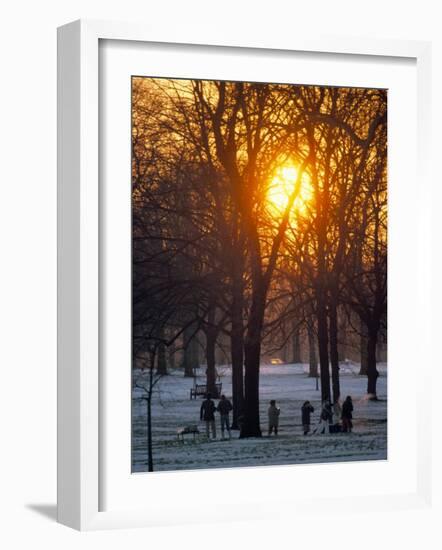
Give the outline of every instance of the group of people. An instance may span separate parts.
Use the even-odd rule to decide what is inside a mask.
[[[334,425],[334,431],[340,431],[348,433],[352,431],[353,425],[352,421],[353,413],[353,405],[351,396],[347,396],[341,408],[339,403],[337,402],[332,406],[329,400],[325,401],[322,408],[318,425],[315,428],[312,433],[315,434],[323,434],[333,430],[329,427]],[[268,411],[268,435],[278,434],[278,428],[280,412],[280,408],[276,406],[276,401],[271,399]],[[301,408],[303,431],[304,435],[310,434],[311,415],[314,411],[314,408],[309,401],[305,401]],[[333,422],[333,416],[337,419]],[[341,425],[339,418],[342,422]]]
[[[334,426],[334,432],[342,431],[348,433],[352,431],[353,425],[352,421],[353,415],[353,404],[351,396],[347,396],[341,408],[339,402],[337,402],[332,406],[329,400],[325,401],[322,408],[318,425],[317,425],[311,434],[319,434],[328,433],[331,431],[330,426]],[[310,431],[311,415],[315,410],[309,401],[306,401],[301,408],[303,431],[306,436]],[[334,415],[337,419],[333,422]],[[339,420],[339,418],[342,422],[342,425]]]
[[[212,439],[216,439],[216,433],[215,412],[219,412],[220,414],[222,439],[224,439],[226,430],[230,440],[231,434],[229,416],[230,411],[233,409],[231,402],[222,394],[217,407],[211,398],[211,394],[209,392],[201,405],[200,414],[200,420],[205,422],[207,439],[210,439],[210,432],[212,435]]]
[[[217,406],[215,404],[210,393],[208,393],[200,408],[200,420],[205,422],[206,435],[209,440],[212,435],[212,439],[216,439],[216,430],[215,413],[220,412],[220,418],[222,439],[225,439],[225,432],[227,432],[228,438],[231,439],[231,433],[229,413],[233,408],[231,402],[223,395],[221,395],[220,400]],[[276,406],[276,400],[271,400],[268,410],[269,426],[268,432],[269,436],[273,433],[276,435],[278,434],[278,426],[279,422],[280,408]]]
[[[337,402],[332,406],[329,400],[325,401],[322,407],[319,422],[312,432],[313,435],[328,433],[333,425],[335,431],[342,431],[348,433],[352,431],[353,405],[351,396],[347,396],[341,408],[339,403]],[[210,434],[212,435],[212,439],[216,439],[216,432],[215,413],[220,412],[220,418],[222,439],[225,439],[225,431],[231,440],[231,434],[229,414],[233,408],[231,402],[222,394],[217,407],[211,397],[211,394],[207,394],[201,406],[200,413],[200,420],[205,422],[207,439],[210,439]],[[276,404],[276,400],[271,400],[268,409],[268,435],[278,435],[278,430],[280,414],[280,409]],[[311,419],[311,415],[314,411],[314,408],[309,401],[305,401],[301,408],[303,432],[305,436],[310,433]],[[332,421],[335,416],[335,422]]]

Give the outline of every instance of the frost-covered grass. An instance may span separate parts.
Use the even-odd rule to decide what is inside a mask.
[[[232,430],[232,440],[221,440],[218,412],[216,418],[218,440],[208,442],[205,437],[205,425],[198,420],[202,398],[189,400],[193,379],[183,377],[182,371],[173,373],[161,379],[157,385],[152,408],[154,469],[158,471],[247,466],[277,465],[303,463],[387,459],[387,380],[386,365],[379,365],[378,393],[379,401],[370,401],[365,398],[366,378],[358,375],[359,365],[349,363],[341,366],[341,396],[351,395],[354,403],[354,432],[350,434],[303,436],[300,409],[305,400],[310,400],[315,409],[312,418],[312,429],[318,421],[320,410],[320,392],[315,390],[315,380],[307,376],[307,365],[262,365],[260,377],[260,417],[264,438],[238,439],[239,432]],[[133,393],[133,471],[140,472],[147,470],[146,430],[146,402],[140,399],[143,390],[136,388]],[[275,399],[281,411],[278,437],[267,437],[267,408],[270,399]],[[223,393],[231,399],[231,375],[229,367],[218,368],[223,386]],[[184,435],[184,443],[177,440],[177,428],[196,424],[201,432],[194,440],[192,435]],[[197,382],[204,383],[203,368]],[[141,373],[136,371],[134,375],[137,379]]]

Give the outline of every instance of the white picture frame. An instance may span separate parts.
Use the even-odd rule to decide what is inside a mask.
[[[430,44],[426,42],[379,40],[333,37],[323,38],[285,37],[268,44],[264,36],[254,39],[207,37],[203,32],[189,38],[184,30],[171,36],[156,35],[153,30],[134,24],[93,21],[77,21],[60,28],[58,35],[58,212],[58,286],[58,522],[81,530],[158,525],[176,522],[173,515],[167,516],[161,508],[154,513],[146,508],[121,507],[103,512],[100,500],[101,467],[100,398],[100,274],[99,110],[99,49],[101,40],[195,45],[292,51],[357,56],[375,56],[387,58],[408,58],[415,61],[417,70],[417,128],[419,187],[419,244],[427,243],[419,252],[420,265],[416,290],[419,294],[419,306],[424,325],[430,322],[430,284],[429,245],[431,238],[428,212],[423,205],[430,204],[431,188],[428,167],[430,104]],[[417,440],[417,489],[408,494],[396,493],[357,497],[358,506],[367,511],[428,506],[431,499],[431,434],[428,419],[429,407],[417,406],[419,413],[416,418]],[[333,500],[317,496],[303,506],[316,512],[330,506]],[[261,503],[257,502],[241,515],[237,519],[259,518]],[[422,362],[425,381],[429,380],[431,361],[423,341],[422,348],[427,355]],[[195,518],[191,514],[182,516],[184,522],[204,521],[210,517],[203,514]],[[422,404],[425,395],[419,384],[416,388],[417,405]],[[203,472],[205,476],[215,474]]]

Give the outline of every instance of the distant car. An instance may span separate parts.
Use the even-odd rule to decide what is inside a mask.
[[[280,358],[271,358],[270,360],[270,364],[273,365],[280,365],[284,363]]]

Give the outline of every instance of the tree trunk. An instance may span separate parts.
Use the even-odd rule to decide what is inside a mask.
[[[348,357],[347,352],[347,322],[346,317],[343,313],[339,314],[339,308],[338,311],[338,354],[341,361],[346,359]]]
[[[196,333],[193,339],[192,339],[190,343],[191,351],[191,363],[193,372],[195,372],[195,368],[196,369],[200,367],[200,354],[201,348],[197,338],[197,334]]]
[[[287,342],[281,347],[280,351],[281,359],[284,363],[288,363],[291,362],[292,356],[292,349],[287,349],[292,347],[289,342]]]
[[[293,351],[292,362],[297,364],[302,362],[301,355],[301,350],[300,331],[300,327],[299,325],[296,321],[295,323],[292,342],[293,344]]]
[[[183,359],[184,377],[193,377],[194,375],[195,362],[194,353],[194,334],[195,330],[193,325],[189,325],[184,329],[183,336]]]
[[[243,331],[243,327],[234,329],[232,326],[231,345],[232,377],[232,404],[233,408],[232,415],[232,429],[239,429],[239,418],[243,416],[244,412],[244,354]]]
[[[316,344],[314,331],[312,323],[309,320],[307,327],[307,332],[309,352],[309,377],[318,378],[318,363],[316,349]]]
[[[240,437],[261,437],[259,406],[259,375],[260,367],[261,337],[264,315],[266,294],[262,287],[255,290],[250,311],[249,321],[247,335],[244,348],[245,356],[245,383],[244,418],[241,428]]]
[[[153,473],[153,460],[152,437],[152,419],[151,408],[153,388],[153,377],[155,362],[155,352],[151,351],[149,355],[150,362],[149,367],[149,388],[147,398],[146,400],[147,404],[147,442],[148,464],[148,471]]]
[[[215,326],[215,319],[216,311],[214,307],[210,307],[208,315],[208,326],[205,332],[206,338],[206,361],[207,365],[206,374],[206,379],[207,391],[214,397],[218,397],[216,386],[216,365],[215,352],[217,336],[218,331]]]
[[[375,327],[369,327],[368,335],[367,350],[367,356],[368,360],[367,369],[367,393],[372,401],[377,399],[376,387],[377,389],[377,379],[379,375],[377,368],[376,358],[377,336],[378,332]]]
[[[206,334],[206,360],[207,364],[206,377],[207,391],[214,397],[218,397],[217,392],[216,385],[216,369],[215,356],[216,334],[214,331],[209,329]]]
[[[166,351],[166,347],[164,344],[160,344],[158,347],[157,367],[157,371],[156,371],[158,375],[166,375],[168,374],[167,370]]]
[[[335,403],[339,401],[340,395],[339,365],[338,340],[338,327],[337,308],[335,299],[331,297],[329,309],[329,317],[330,357],[332,376],[332,380],[333,402]]]
[[[243,292],[242,271],[236,264],[234,267],[234,276],[232,294],[231,317],[231,335],[230,339],[231,349],[232,377],[232,404],[233,408],[232,415],[232,429],[240,429],[239,420],[244,414],[244,337],[243,314]]]
[[[169,348],[168,353],[168,363],[171,369],[173,370],[175,367],[175,363],[176,355],[175,357],[176,351],[174,345],[173,345]]]
[[[261,437],[259,409],[259,373],[260,351],[261,343],[255,336],[254,338],[249,340],[245,347],[245,389],[244,412],[244,419],[241,426],[240,438],[251,437]]]
[[[321,390],[321,398],[323,402],[331,399],[330,388],[329,355],[328,352],[328,331],[327,314],[325,302],[323,295],[320,293],[318,297],[317,309],[318,331],[318,343],[320,368]]]
[[[361,318],[360,329],[360,353],[361,365],[359,375],[367,376],[368,368],[368,329],[366,324]]]
[[[153,466],[153,460],[152,439],[152,435],[151,400],[151,395],[146,399],[147,405],[147,439],[148,461],[148,469],[149,473],[154,471]]]
[[[224,333],[220,333],[217,339],[217,343],[215,351],[215,360],[217,365],[224,365],[227,361],[226,360],[226,356],[224,350],[226,346],[225,338],[223,334]]]

